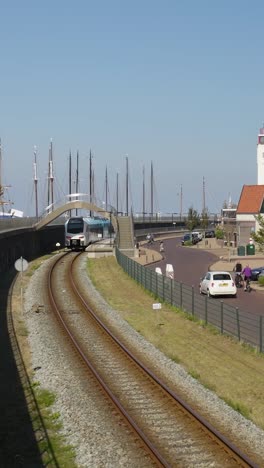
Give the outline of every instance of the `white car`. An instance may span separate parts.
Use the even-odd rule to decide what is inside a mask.
[[[203,236],[202,232],[194,231],[193,230],[192,235],[197,237],[200,242],[203,238]]]
[[[221,271],[208,271],[205,275],[201,280],[200,285],[200,294],[207,294],[208,297],[215,296],[230,295],[236,297],[237,293],[237,288],[236,288],[234,280],[229,272]]]

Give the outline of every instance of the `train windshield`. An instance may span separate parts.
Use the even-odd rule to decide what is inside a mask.
[[[67,232],[72,234],[76,234],[82,232],[83,232],[84,224],[83,219],[81,218],[72,218],[70,219],[69,219],[67,227]]]

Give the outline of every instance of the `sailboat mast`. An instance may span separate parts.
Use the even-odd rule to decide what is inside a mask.
[[[4,188],[2,184],[2,150],[1,137],[0,139],[0,205],[2,208],[2,212],[4,212],[3,205],[4,207],[4,203],[2,198],[4,193]]]
[[[182,186],[181,184],[180,199],[180,222],[182,219],[182,213],[183,197],[183,193]]]
[[[129,181],[128,174],[128,156],[126,156],[126,214],[128,217],[128,179]]]
[[[203,176],[203,213],[205,213],[206,206],[205,201],[205,179]]]
[[[143,221],[145,218],[145,168],[143,165],[143,209],[142,207],[143,211]]]
[[[69,195],[73,194],[72,193],[72,160],[71,151],[70,149],[69,156]],[[73,198],[69,197],[69,200],[72,201],[72,199]],[[71,217],[71,209],[69,213],[70,215]]]
[[[89,165],[89,200],[91,204],[92,202],[92,198],[93,188],[92,179],[93,175],[92,166],[92,155],[91,150],[90,148]],[[90,211],[90,218],[91,216],[91,209]]]
[[[119,175],[117,171],[116,178],[116,205],[117,215],[118,215],[119,208],[118,204],[119,206]]]
[[[77,155],[76,172],[76,194],[78,194],[79,188],[79,153],[77,150]],[[78,210],[76,207],[76,216],[78,216]]]
[[[107,209],[108,205],[108,176],[107,167],[106,165],[105,180],[105,190],[106,194],[105,201],[105,208],[107,212],[108,207]]]
[[[38,147],[34,146],[34,162],[33,166],[34,174],[34,182],[35,200],[35,213],[37,219],[38,217],[38,185],[37,168],[37,148]]]
[[[153,187],[154,183],[153,178],[153,162],[151,162],[151,216],[153,216]]]
[[[2,203],[2,197],[4,190],[3,191],[2,180],[2,150],[1,137],[0,140],[0,203]]]
[[[54,198],[54,182],[53,165],[53,145],[52,140],[51,138],[50,147],[50,182],[51,198],[52,208],[53,210]]]

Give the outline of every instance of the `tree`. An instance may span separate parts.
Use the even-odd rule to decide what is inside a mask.
[[[207,209],[203,209],[202,214],[201,212],[200,223],[202,228],[205,229],[207,227],[208,227],[209,216],[208,215],[208,211]]]
[[[254,232],[250,233],[252,238],[258,246],[260,251],[263,251],[264,249],[264,217],[260,214],[255,217],[260,227],[258,231],[256,233]]]
[[[187,223],[186,221],[186,223],[189,230],[192,231],[194,227],[199,226],[200,222],[200,219],[197,211],[192,207],[190,207],[188,211]]]

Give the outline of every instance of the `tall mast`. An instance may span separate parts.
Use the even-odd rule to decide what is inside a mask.
[[[76,172],[76,194],[78,194],[79,188],[79,153],[77,150],[77,155]],[[76,217],[78,214],[78,210],[76,207]]]
[[[206,206],[205,199],[205,179],[203,176],[203,213],[205,213]]]
[[[118,204],[119,206],[119,175],[117,171],[116,178],[116,210],[118,215],[119,208]]]
[[[143,211],[143,221],[145,217],[145,168],[143,165],[143,209],[142,207]]]
[[[70,149],[69,156],[69,195],[71,195],[72,191],[72,160],[71,151]],[[69,200],[72,201],[71,197],[69,197]],[[71,215],[71,209],[70,211],[70,217]]]
[[[52,138],[50,141],[49,152],[49,156],[48,175],[48,206],[49,206],[51,202],[52,205],[52,209],[53,211],[54,195],[54,183],[53,164],[53,153]]]
[[[2,205],[2,198],[4,191],[4,189],[2,185],[2,150],[1,137],[0,140],[0,202]]]
[[[92,203],[93,197],[92,198],[93,192],[93,183],[92,179],[93,175],[92,166],[92,155],[91,150],[90,148],[89,165],[89,192],[90,196],[89,200],[91,204]],[[90,217],[91,215],[91,209],[90,211]]]
[[[71,195],[72,191],[72,162],[71,151],[70,149],[69,156],[69,195]]]
[[[105,208],[107,212],[108,200],[108,180],[107,167],[106,165],[105,180],[105,192],[106,196],[105,197]]]
[[[180,198],[180,222],[182,219],[182,212],[183,198],[183,194],[182,185],[181,183]]]
[[[0,141],[0,205],[2,208],[2,212],[4,212],[4,207],[3,209],[4,203],[4,202],[2,198],[4,193],[4,188],[2,184],[2,149],[1,138]]]
[[[128,208],[128,179],[129,181],[128,174],[128,156],[126,156],[126,215],[128,216],[129,211]]]
[[[38,218],[38,185],[37,168],[37,148],[38,147],[34,146],[34,163],[33,167],[34,173],[34,182],[35,200],[35,210],[36,218]]]
[[[153,162],[151,162],[151,216],[153,216],[153,183],[154,185],[153,176]]]
[[[2,207],[2,213],[4,213],[4,205],[13,204],[9,201],[5,201],[3,196],[6,188],[10,187],[10,185],[3,185],[2,182],[2,150],[1,137],[0,140],[0,207]]]

